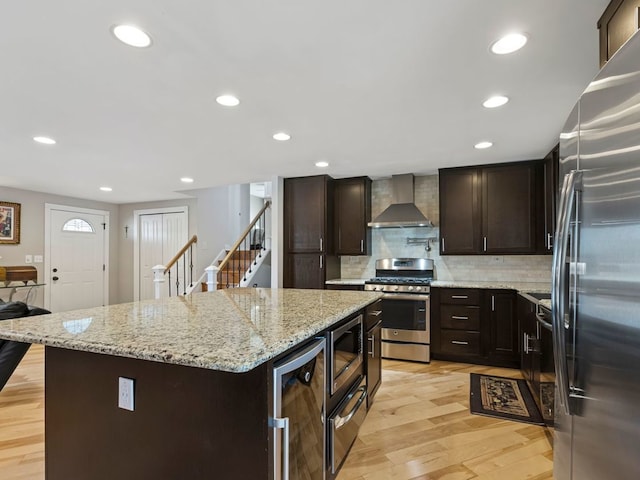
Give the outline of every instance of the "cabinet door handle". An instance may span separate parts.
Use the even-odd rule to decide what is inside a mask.
[[[451,295],[451,298],[454,299],[468,299],[468,296],[466,295]]]
[[[445,239],[443,236],[441,239],[441,251],[444,252],[445,250]]]
[[[449,342],[456,345],[468,345],[469,343],[470,342],[464,341],[451,340],[453,341]]]
[[[323,251],[323,239],[324,238],[320,237],[320,251]]]
[[[372,358],[375,358],[375,335],[371,335],[373,336],[368,337],[369,342],[371,342],[371,346],[369,354]]]
[[[324,268],[323,267],[323,257],[324,256],[320,255],[320,269]]]
[[[552,249],[552,235],[551,233],[547,233],[547,249],[550,250]]]
[[[491,310],[494,311],[495,311],[495,297],[493,294],[491,297]]]
[[[361,243],[360,248],[361,253],[364,253],[364,239],[361,239]]]
[[[467,320],[470,318],[467,316],[458,316],[452,315],[451,318],[457,320]]]
[[[483,249],[486,253],[487,249],[487,237],[485,237],[487,236],[483,237]]]
[[[528,334],[525,332],[523,332],[523,349],[525,354],[527,354],[529,353],[528,346]]]

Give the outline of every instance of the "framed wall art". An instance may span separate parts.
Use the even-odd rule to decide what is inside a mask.
[[[20,213],[21,205],[17,203],[5,202],[0,201],[0,244],[20,244]]]

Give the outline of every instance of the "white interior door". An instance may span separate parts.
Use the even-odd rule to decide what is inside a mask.
[[[49,295],[48,307],[53,312],[59,312],[105,305],[107,301],[107,241],[108,213],[83,209],[47,206],[48,218],[48,230],[47,234],[48,251],[45,276]]]
[[[152,268],[156,265],[166,265],[188,240],[187,212],[168,212],[166,213],[144,214],[139,215],[138,240],[138,256],[139,260],[138,271],[139,284],[138,288],[140,300],[153,299],[155,294]],[[161,289],[161,296],[168,296],[168,285]]]

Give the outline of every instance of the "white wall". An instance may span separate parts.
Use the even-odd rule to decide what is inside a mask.
[[[119,294],[119,244],[117,236],[117,226],[119,222],[119,210],[118,205],[43,193],[6,187],[0,187],[0,200],[21,204],[21,240],[19,245],[5,244],[0,245],[0,265],[24,265],[25,255],[44,255],[44,209],[45,203],[49,203],[110,211],[109,251],[109,303],[117,303]],[[38,281],[47,281],[44,270],[44,263],[32,265],[38,270]],[[42,306],[44,299],[42,287],[34,304]]]

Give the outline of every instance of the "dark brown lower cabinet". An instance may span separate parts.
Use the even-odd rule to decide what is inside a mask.
[[[381,383],[381,345],[382,321],[380,320],[375,326],[366,332],[366,337],[367,345],[366,352],[367,356],[366,361],[367,385],[367,408],[371,407],[376,393]]]
[[[489,342],[487,352],[488,361],[491,365],[495,365],[516,368],[520,366],[518,335],[518,328],[516,308],[516,292],[512,290],[486,290],[485,293],[487,297],[488,317],[490,322],[489,329]]]
[[[519,367],[518,325],[516,311],[516,293],[512,290],[445,288],[431,287],[431,338],[432,358],[437,359],[509,367]]]

